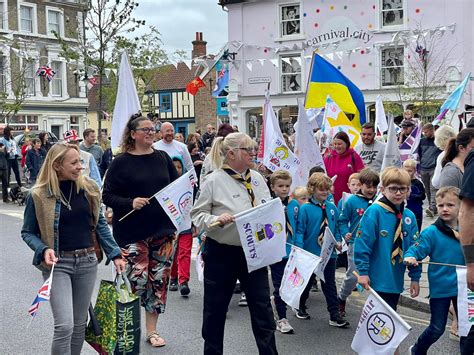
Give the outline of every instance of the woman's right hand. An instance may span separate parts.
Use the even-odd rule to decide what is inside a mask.
[[[133,209],[135,210],[139,210],[146,206],[146,205],[150,204],[148,198],[142,198],[138,197],[133,200]]]
[[[57,262],[58,260],[58,258],[56,257],[53,249],[46,249],[44,252],[44,259],[45,263],[47,266],[51,266]]]
[[[225,225],[233,223],[235,220],[234,216],[231,215],[227,213],[224,213],[220,215],[217,220],[221,226],[225,226]]]

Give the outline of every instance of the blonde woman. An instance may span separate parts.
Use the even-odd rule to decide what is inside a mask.
[[[442,168],[442,161],[445,155],[445,150],[448,143],[451,138],[455,138],[457,133],[450,125],[444,124],[435,131],[435,138],[434,142],[437,147],[442,151],[438,156],[436,161],[436,165],[432,180],[432,184],[435,189],[440,189],[440,175]]]
[[[125,262],[122,258],[120,249],[114,240],[100,212],[100,190],[93,181],[81,174],[82,169],[78,146],[62,143],[53,146],[46,156],[42,169],[27,201],[24,214],[24,221],[21,234],[23,239],[34,252],[33,264],[42,271],[44,280],[49,277],[51,266],[56,263],[54,271],[54,284],[51,290],[50,303],[54,319],[54,333],[51,354],[80,354],[84,340],[88,309],[95,282],[98,262],[95,252],[93,230],[97,231],[96,236],[108,259],[113,261],[119,273],[125,270]]]

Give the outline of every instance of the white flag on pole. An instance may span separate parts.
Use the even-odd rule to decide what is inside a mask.
[[[306,186],[310,169],[316,166],[321,166],[324,168],[324,162],[319,148],[313,136],[313,129],[310,123],[302,99],[298,101],[299,108],[298,119],[296,123],[295,140],[295,154],[301,163],[297,171],[292,180],[292,189],[298,186]]]
[[[381,95],[378,95],[376,99],[375,112],[376,117],[375,118],[375,123],[376,127],[382,135],[384,131],[388,131],[388,126],[386,117],[384,109]]]
[[[264,121],[265,119],[264,128],[264,152],[263,163],[267,168],[273,172],[277,170],[286,170],[292,175],[294,175],[301,164],[300,160],[293,153],[286,144],[282,134],[274,111],[269,99],[267,98],[264,108]]]
[[[187,230],[191,228],[191,219],[190,214],[193,204],[193,191],[196,179],[196,174],[194,168],[184,174],[176,180],[158,192],[155,197],[176,228],[178,233]]]
[[[321,259],[314,272],[321,280],[325,282],[324,273],[325,268],[331,256],[335,246],[336,246],[337,242],[332,233],[328,227],[326,227],[323,239],[323,243],[321,247],[321,251],[320,256]]]
[[[250,272],[275,263],[281,261],[286,254],[286,222],[284,208],[280,199],[276,198],[268,202],[235,215],[235,221],[247,262],[248,270]]]
[[[402,319],[376,292],[371,289],[371,291],[364,305],[357,329],[351,345],[352,349],[359,354],[380,354],[393,355],[400,343],[404,340],[411,330],[411,326]]]
[[[196,257],[195,264],[197,274],[198,278],[198,281],[203,282],[204,278],[204,262],[203,260],[201,251],[199,251]]]
[[[126,124],[131,116],[141,111],[141,108],[132,72],[126,51],[123,51],[121,57],[119,72],[118,85],[116,100],[113,115],[111,133],[111,146],[112,150],[119,147]]]
[[[387,142],[382,163],[382,171],[387,167],[395,166],[396,167],[401,167],[401,159],[400,154],[395,127],[394,121],[393,117],[389,117],[389,124],[387,136]]]
[[[472,325],[474,325],[474,292],[468,289],[466,279],[466,273],[467,271],[465,267],[456,267],[457,278],[458,282],[458,296],[457,300],[458,314],[458,331],[460,336],[467,336],[470,330]]]
[[[290,306],[298,310],[301,295],[306,287],[313,272],[320,260],[319,257],[302,249],[292,246],[291,252],[289,256],[281,283],[279,291],[281,298]]]

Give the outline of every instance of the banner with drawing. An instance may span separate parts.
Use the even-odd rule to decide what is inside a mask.
[[[326,227],[324,235],[323,243],[321,249],[320,259],[321,259],[314,272],[321,280],[325,281],[324,275],[324,271],[327,264],[332,254],[337,242],[332,233],[328,227]]]
[[[456,267],[457,278],[458,282],[458,295],[457,299],[458,315],[458,328],[459,336],[467,336],[470,330],[472,325],[474,325],[474,291],[468,290],[466,279],[466,267]]]

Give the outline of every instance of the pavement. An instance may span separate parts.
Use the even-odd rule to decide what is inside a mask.
[[[39,271],[31,265],[33,253],[21,239],[20,234],[22,223],[23,207],[0,203],[0,236],[3,248],[0,258],[0,347],[0,354],[49,354],[54,324],[48,303],[41,303],[38,315],[31,324],[27,311],[42,281]],[[295,329],[295,334],[287,335],[276,333],[277,346],[280,354],[354,354],[350,346],[367,294],[355,292],[348,300],[347,309],[347,318],[351,325],[349,329],[338,329],[329,326],[325,300],[322,292],[312,292],[308,301],[310,320],[298,320],[292,311],[288,309],[288,319]],[[140,354],[194,354],[203,352],[203,341],[201,335],[203,287],[197,280],[193,260],[190,283],[191,293],[188,298],[180,297],[179,292],[170,292],[166,312],[159,317],[158,330],[167,341],[166,347],[159,349],[152,349],[142,338]],[[225,336],[225,354],[254,354],[258,353],[253,337],[248,309],[237,305],[239,295],[235,295],[229,306]],[[407,307],[403,303],[398,312],[412,327],[412,331],[400,346],[401,354],[406,354],[409,348],[429,323],[429,314],[419,311],[419,304]],[[429,354],[458,354],[459,343],[448,339],[449,321],[445,333],[439,341],[434,344]],[[100,279],[112,279],[111,267],[102,263],[99,268],[93,300],[94,303]],[[84,344],[82,354],[96,354],[88,344]],[[338,275],[342,275],[344,270],[338,269]],[[144,325],[144,311],[140,318]],[[424,297],[419,297],[421,303]]]

